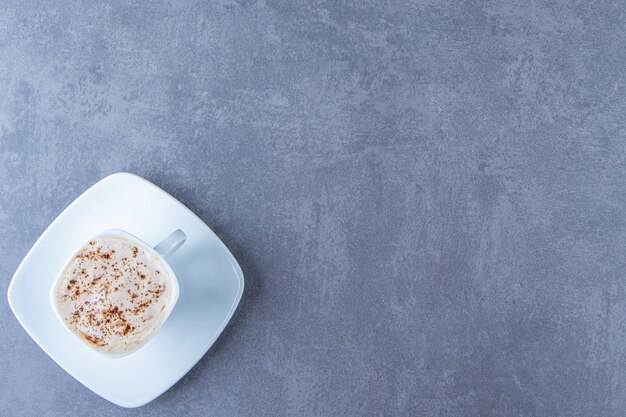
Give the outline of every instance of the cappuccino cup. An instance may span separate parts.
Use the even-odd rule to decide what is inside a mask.
[[[179,285],[175,274],[166,259],[174,253],[187,239],[183,230],[176,230],[153,248],[134,235],[118,229],[111,229],[96,235],[77,250],[59,274],[50,291],[50,300],[57,317],[71,333],[92,349],[110,358],[118,358],[128,355],[146,344],[158,331],[172,312],[179,295]]]

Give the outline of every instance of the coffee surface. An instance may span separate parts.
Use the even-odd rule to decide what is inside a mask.
[[[159,259],[131,240],[115,236],[105,236],[93,240],[79,250],[65,268],[57,285],[57,300],[60,313],[70,329],[88,343],[97,349],[110,354],[123,354],[139,346],[156,332],[166,315],[171,298],[171,285],[167,269]]]

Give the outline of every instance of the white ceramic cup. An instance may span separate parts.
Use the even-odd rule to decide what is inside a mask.
[[[145,251],[159,259],[166,268],[171,281],[171,298],[164,318],[157,329],[145,340],[140,344],[131,350],[120,354],[110,354],[94,348],[75,334],[68,326],[63,318],[58,306],[57,293],[57,286],[59,281],[63,279],[63,273],[68,263],[84,246],[83,244],[67,261],[55,280],[50,291],[50,301],[57,317],[68,331],[84,344],[99,353],[110,358],[118,358],[126,356],[132,353],[146,344],[156,334],[166,321],[176,305],[179,295],[179,284],[176,275],[167,261],[167,258],[174,254],[186,241],[186,234],[180,229],[174,231],[154,247],[152,247],[137,237],[129,233],[119,229],[109,229],[98,234],[91,239],[108,236],[120,237],[131,241],[142,247]]]

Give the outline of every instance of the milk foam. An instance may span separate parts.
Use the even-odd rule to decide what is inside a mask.
[[[165,266],[158,257],[154,256],[135,242],[116,236],[104,236],[93,240],[79,250],[65,268],[56,288],[58,308],[64,321],[73,332],[93,347],[106,353],[114,355],[126,353],[141,345],[156,332],[167,315],[172,297],[171,279]]]

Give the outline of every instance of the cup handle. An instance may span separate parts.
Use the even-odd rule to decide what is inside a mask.
[[[167,258],[175,253],[185,242],[187,238],[185,233],[179,229],[169,235],[154,247],[154,250],[158,252],[163,258]]]

